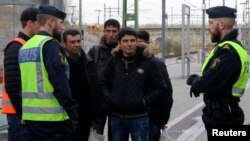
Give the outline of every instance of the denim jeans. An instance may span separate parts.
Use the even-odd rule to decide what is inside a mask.
[[[129,137],[129,133],[131,135],[132,141],[149,141],[150,135],[150,128],[149,119],[148,117],[130,118],[121,118],[113,116],[111,116],[111,127],[112,137],[113,141],[128,141]]]
[[[8,141],[27,141],[29,140],[28,135],[27,127],[24,125],[20,124],[20,120],[16,115],[8,114],[7,115],[7,119],[9,128],[8,129]]]

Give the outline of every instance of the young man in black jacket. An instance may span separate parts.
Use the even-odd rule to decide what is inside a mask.
[[[78,129],[77,127],[76,134],[76,138],[72,140],[75,141],[88,141],[91,126],[93,125],[94,127],[96,120],[96,107],[95,109],[96,103],[94,103],[96,96],[94,95],[95,89],[97,83],[95,70],[94,61],[90,59],[88,59],[83,49],[81,48],[82,46],[81,36],[79,31],[75,29],[68,29],[63,32],[63,47],[65,50],[66,56],[69,64],[70,72],[69,79],[69,83],[72,95],[72,96],[76,101],[78,106],[77,108],[77,112],[79,116]]]
[[[161,60],[157,58],[155,58],[158,63],[159,66],[163,77],[166,83],[167,87],[167,91],[160,96],[160,102],[155,105],[153,105],[150,107],[149,108],[150,112],[149,113],[150,118],[151,138],[152,141],[158,141],[160,137],[161,131],[160,133],[161,128],[162,130],[165,129],[167,123],[169,119],[171,110],[173,104],[173,100],[172,96],[173,90],[171,82],[165,63]],[[150,46],[150,40],[149,42],[150,37],[148,32],[146,31],[140,30],[142,31],[137,31],[137,46],[142,48],[145,50],[149,50],[153,55],[153,47]]]
[[[4,77],[5,82],[3,82],[3,86],[5,83],[5,90],[3,93],[3,99],[2,112],[7,115],[7,119],[9,127],[8,130],[8,141],[26,141],[28,140],[26,130],[26,128],[23,122],[21,122],[22,116],[21,93],[21,79],[18,61],[18,52],[25,42],[30,39],[33,35],[37,33],[39,29],[39,25],[37,21],[37,15],[39,11],[39,9],[34,7],[30,7],[26,9],[21,13],[21,15],[20,20],[22,25],[23,31],[20,31],[17,37],[13,40],[5,47],[4,52],[4,74],[3,79]]]
[[[124,141],[128,139],[130,133],[133,141],[137,141],[141,140],[146,141],[152,140],[150,138],[150,133],[149,108],[159,102],[159,96],[167,91],[167,87],[165,81],[164,81],[159,68],[155,59],[151,57],[144,56],[142,50],[136,46],[136,33],[134,29],[127,27],[123,27],[118,34],[118,43],[119,47],[115,50],[113,50],[113,56],[109,60],[104,70],[100,83],[104,96],[105,100],[105,104],[104,108],[110,113],[112,140],[115,141]]]

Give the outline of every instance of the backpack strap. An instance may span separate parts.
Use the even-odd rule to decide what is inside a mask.
[[[95,65],[97,63],[99,54],[99,47],[95,45],[94,46],[94,59]]]

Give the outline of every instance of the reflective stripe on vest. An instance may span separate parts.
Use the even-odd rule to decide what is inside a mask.
[[[240,45],[234,42],[230,41],[226,41],[219,44],[217,45],[220,47],[222,47],[227,44],[231,45],[236,51],[240,59],[241,63],[241,71],[239,77],[235,83],[234,84],[232,90],[232,96],[236,97],[240,97],[243,96],[246,86],[248,80],[249,68],[249,60],[248,55],[244,48]],[[212,57],[214,55],[215,49],[215,47],[209,54],[204,63],[201,70],[201,76],[204,72],[204,70],[207,65],[209,61]]]
[[[65,111],[59,103],[55,96],[53,94],[54,89],[49,80],[48,79],[48,74],[46,69],[44,65],[42,51],[44,43],[50,40],[54,39],[48,36],[39,35],[35,35],[23,46],[19,52],[19,62],[21,75],[22,87],[22,106],[23,112],[22,119],[26,120],[37,121],[63,121],[69,119],[69,118]]]
[[[16,111],[10,100],[10,99],[5,89],[5,71],[3,67],[2,78],[2,88],[3,86],[2,91],[2,113],[5,114],[16,114]],[[15,42],[19,42],[20,44],[24,45],[26,41],[24,39],[20,38],[16,38],[9,43],[7,45],[4,50],[10,45]]]

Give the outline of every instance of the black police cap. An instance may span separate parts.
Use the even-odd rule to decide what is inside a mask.
[[[238,11],[236,9],[224,6],[215,6],[217,7],[213,7],[206,10],[207,15],[208,13],[209,18],[220,18],[225,17],[232,18],[236,18],[236,14],[234,14]]]
[[[38,8],[34,7],[30,7],[26,9],[21,13],[20,20],[20,21],[24,22],[22,21],[27,21],[31,20],[32,21],[36,21],[37,20],[37,16],[39,13],[40,12]]]
[[[66,15],[66,13],[62,11],[61,11],[53,6],[45,5],[41,6],[39,6],[40,12],[42,14],[46,14],[51,15],[60,19],[65,19]]]

